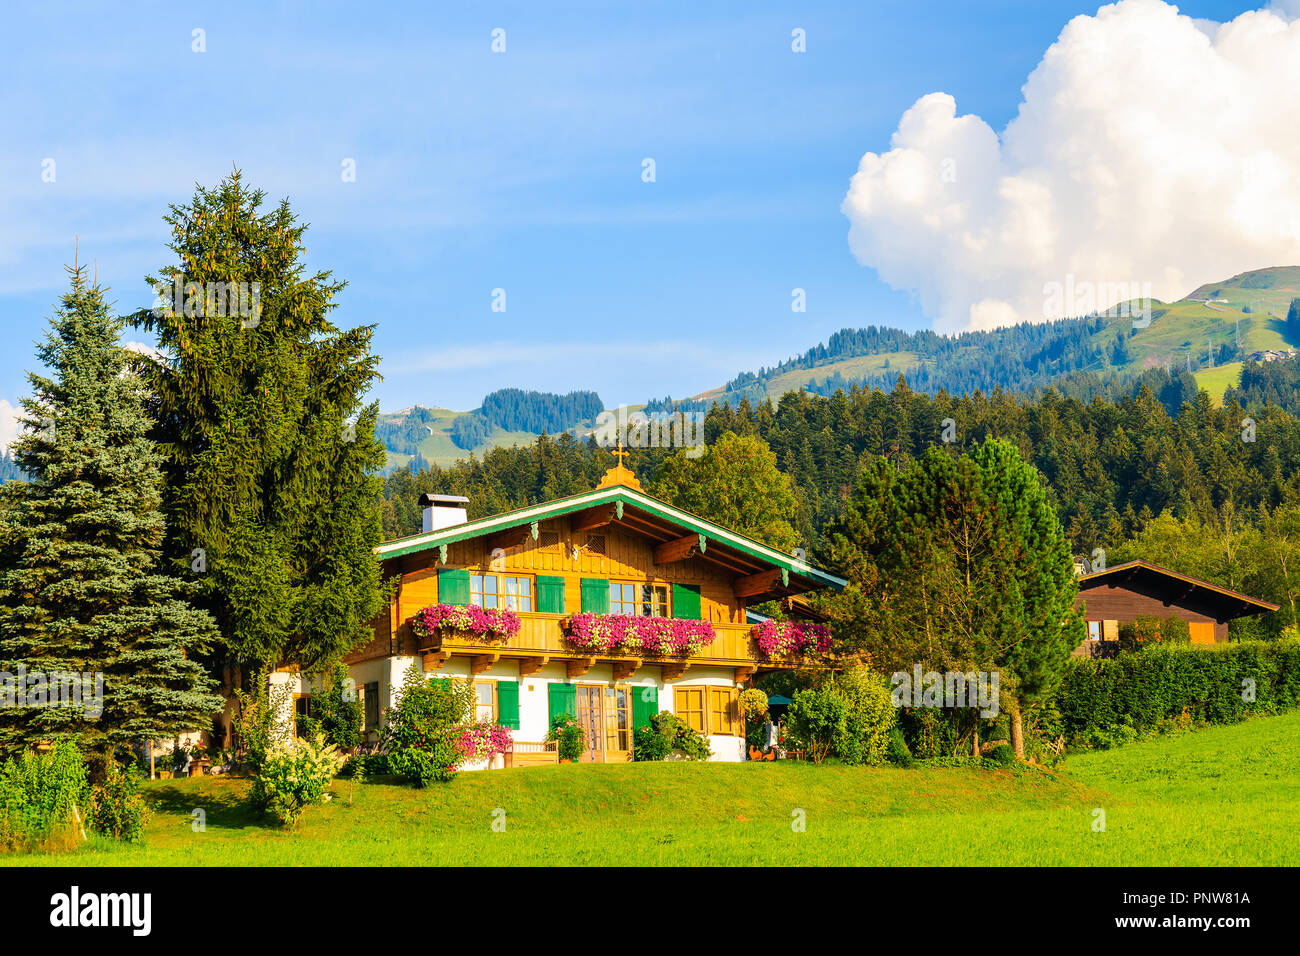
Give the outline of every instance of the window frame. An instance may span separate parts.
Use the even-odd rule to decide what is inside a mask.
[[[481,571],[469,571],[469,605],[489,608],[485,598],[490,596],[495,603],[490,607],[497,610],[512,610],[516,613],[534,613],[536,608],[536,575],[511,572]],[[508,607],[508,594],[505,583],[506,579],[526,583],[528,593],[513,595],[517,603],[527,602],[528,608]],[[490,579],[494,590],[489,591],[485,588]],[[484,590],[475,590],[476,581],[480,582]],[[483,599],[483,603],[476,599]]]
[[[636,617],[659,617],[667,619],[672,617],[672,585],[666,582],[652,581],[639,581],[611,578],[609,582],[610,590],[610,613]],[[661,614],[643,614],[647,602],[651,607],[660,606]],[[631,600],[626,599],[622,596],[629,587],[633,589]],[[652,596],[647,600],[647,592]]]
[[[363,733],[379,732],[381,719],[379,703],[379,681],[364,682],[362,686],[363,708],[363,716],[362,727]],[[373,706],[374,721],[371,721],[371,712]]]
[[[495,725],[499,723],[499,702],[497,690],[497,681],[493,679],[477,679],[473,680],[476,696],[474,718],[476,722],[485,719]],[[486,718],[480,717],[479,708],[489,706],[480,702],[478,696],[478,690],[480,686],[490,687],[491,706],[492,714]]]

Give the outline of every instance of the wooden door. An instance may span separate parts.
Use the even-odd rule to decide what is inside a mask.
[[[576,715],[578,723],[585,731],[586,750],[579,761],[586,762],[604,762],[605,744],[602,691],[601,686],[580,684],[576,688]]]
[[[1211,622],[1192,622],[1188,623],[1190,643],[1196,645],[1211,644],[1215,643],[1215,624]]]
[[[629,688],[624,686],[604,687],[605,759],[609,761],[626,761],[631,759],[632,743],[632,715],[631,692]]]

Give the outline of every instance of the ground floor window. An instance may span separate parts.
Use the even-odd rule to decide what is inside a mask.
[[[476,681],[474,685],[476,696],[476,721],[496,722],[496,685],[494,681]]]
[[[673,694],[675,715],[688,726],[700,733],[707,733],[706,727],[705,688],[692,688],[676,687]]]
[[[737,717],[736,690],[728,686],[712,686],[690,687],[675,686],[673,691],[674,713],[688,726],[700,733],[712,735],[734,735],[739,734]]]
[[[1088,621],[1088,639],[1092,641],[1100,641],[1102,638],[1102,623],[1099,621]]]
[[[379,682],[368,682],[363,685],[364,732],[377,731],[379,727]]]

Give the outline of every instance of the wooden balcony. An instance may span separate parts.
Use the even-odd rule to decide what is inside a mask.
[[[770,659],[760,652],[750,634],[751,625],[714,623],[715,641],[699,653],[688,657],[664,657],[611,653],[590,654],[572,646],[563,637],[562,623],[568,616],[531,613],[520,614],[521,628],[515,636],[502,640],[480,639],[462,632],[445,632],[416,640],[426,671],[439,669],[449,656],[470,656],[474,673],[481,673],[503,659],[519,659],[521,677],[534,673],[546,663],[565,662],[570,677],[580,676],[598,662],[613,663],[616,679],[628,677],[643,665],[662,666],[665,679],[675,679],[697,665],[718,665],[736,668],[738,681],[756,672],[798,667],[796,660]]]

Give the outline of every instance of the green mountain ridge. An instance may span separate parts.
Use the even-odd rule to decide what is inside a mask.
[[[765,401],[799,389],[825,395],[854,384],[889,389],[901,373],[914,390],[930,393],[968,394],[977,391],[1026,391],[1069,384],[1086,392],[1109,383],[1136,380],[1144,373],[1163,368],[1176,376],[1185,371],[1218,402],[1227,388],[1238,384],[1242,367],[1253,353],[1290,350],[1300,344],[1287,338],[1285,318],[1291,301],[1300,297],[1300,265],[1255,270],[1198,287],[1181,300],[1125,303],[1095,315],[947,336],[875,326],[841,330],[822,343],[773,367],[738,374],[733,380],[685,399],[656,399],[635,408],[705,410],[714,402]],[[461,411],[415,406],[380,418],[391,431],[404,428],[410,441],[401,448],[388,441],[390,468],[422,459],[443,466],[472,453],[481,456],[493,447],[532,443],[541,429],[507,428],[489,421],[459,421],[482,410]],[[565,419],[551,415],[550,435],[567,430],[582,438],[594,428],[594,413]],[[559,410],[582,392],[561,396],[508,389],[489,395],[524,394]],[[413,415],[427,434],[413,435]]]

